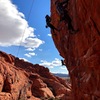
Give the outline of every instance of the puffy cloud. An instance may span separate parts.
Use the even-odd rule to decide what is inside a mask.
[[[36,38],[29,37],[25,39],[21,44],[23,46],[27,48],[29,48],[34,49],[39,47],[40,45],[40,44],[44,43],[44,42],[37,38]]]
[[[20,45],[26,47],[26,48],[30,48],[30,50],[32,50],[39,47],[40,45],[44,43],[43,41],[39,39],[35,36],[34,31],[35,29],[29,26],[27,20],[26,22],[24,14],[18,11],[17,8],[14,4],[12,4],[11,0],[0,0],[0,46],[10,46],[14,45],[16,46]]]
[[[27,62],[30,62],[25,58],[18,58]]]
[[[64,72],[58,71],[52,73],[56,74],[60,74],[58,73],[63,74],[68,74],[68,71],[67,70]]]
[[[27,57],[31,57],[31,55],[27,54],[23,54]]]
[[[28,48],[25,50],[30,51],[34,51],[35,49],[36,48],[31,49],[33,48]]]
[[[64,66],[59,68],[62,68],[60,69],[66,70],[66,67]]]
[[[61,66],[61,61],[59,59],[55,58],[55,60],[51,62],[48,62],[44,60],[41,60],[40,66],[41,65],[49,68],[53,68],[56,67]]]
[[[51,37],[51,34],[49,34],[47,35]]]
[[[41,49],[39,49],[39,51],[44,51]]]
[[[25,54],[24,55],[31,58],[31,57],[36,55],[34,52],[33,53],[29,53]]]

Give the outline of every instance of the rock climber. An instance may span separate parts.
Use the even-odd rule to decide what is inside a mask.
[[[53,31],[54,33],[54,30],[58,31],[58,29],[54,27],[51,23],[51,19],[49,15],[47,15],[45,16],[46,20],[46,25],[47,23],[46,28],[50,27]]]
[[[70,0],[65,0],[61,2],[57,1],[55,3],[57,11],[60,16],[60,21],[65,20],[66,15],[65,17],[66,10],[65,7],[66,9],[68,5],[68,1]]]
[[[68,24],[68,31],[69,29],[71,33],[74,33],[78,31],[79,30],[75,30],[72,25],[72,20],[69,15],[68,10],[68,4],[69,0],[65,0],[62,2],[56,1],[55,3],[57,11],[60,17],[60,21],[61,21],[65,20]]]
[[[62,66],[65,65],[65,64],[64,60],[61,60]]]

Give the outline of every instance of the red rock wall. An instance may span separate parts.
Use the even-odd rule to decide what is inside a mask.
[[[68,83],[63,79],[56,77],[52,74],[49,71],[49,69],[42,66],[40,66],[37,64],[34,65],[28,62],[23,61],[25,60],[20,60],[19,58],[15,58],[14,56],[6,54],[6,53],[0,51],[0,100],[47,100],[46,98],[50,99],[51,98],[61,98],[59,99],[66,98],[70,98],[71,92],[71,87],[69,83]],[[66,94],[68,95],[65,95]]]
[[[72,24],[74,28],[75,29],[79,29],[79,31],[77,33],[73,34],[70,33],[67,26],[68,25],[66,21],[61,21],[60,23],[60,18],[58,13],[57,12],[56,8],[55,3],[56,0],[51,0],[51,14],[52,24],[61,31],[57,32],[56,30],[55,33],[51,30],[52,33],[52,37],[56,47],[58,50],[60,54],[65,60],[66,65],[70,75],[72,85],[73,99],[76,100],[99,100],[100,98],[100,0],[69,0],[68,8],[68,12],[72,20]],[[59,2],[64,1],[62,0],[58,0]]]

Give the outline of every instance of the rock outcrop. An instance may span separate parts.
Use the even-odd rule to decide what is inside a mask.
[[[52,23],[55,27],[59,29],[59,33],[58,31],[55,31],[55,34],[51,29],[52,35],[52,37],[56,47],[58,50],[60,54],[65,60],[66,66],[69,72],[70,77],[72,86],[73,99],[76,100],[99,100],[100,98],[100,85],[99,87],[100,81],[100,0],[69,0],[68,5],[69,6],[66,6],[65,10],[67,10],[70,17],[72,21],[71,23],[74,29],[79,29],[79,31],[72,33],[68,30],[68,24],[65,20],[61,21],[60,22],[60,17],[55,5],[55,1],[63,2],[62,1],[64,0],[51,0],[51,15]]]
[[[6,54],[6,53],[0,51],[0,100],[47,100],[51,98],[59,98],[61,99],[65,97],[70,97],[71,93],[71,87],[69,83],[63,79],[57,77],[50,73],[48,68],[46,68],[37,64],[34,65],[30,63],[15,57],[10,54]],[[67,96],[64,95],[67,94]]]

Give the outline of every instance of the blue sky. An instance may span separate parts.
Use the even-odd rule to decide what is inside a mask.
[[[61,61],[59,61],[63,58],[59,55],[59,53],[55,47],[51,35],[50,30],[49,28],[45,28],[46,23],[45,22],[45,16],[46,14],[50,15],[50,0],[10,0],[0,0],[0,50],[8,53],[18,57],[21,59],[24,59],[35,64],[39,64],[49,68],[51,72],[56,73],[68,73],[65,66],[61,66]],[[32,11],[31,8],[31,6],[32,7]],[[33,7],[32,5],[33,2]],[[31,13],[30,12],[31,9]]]

